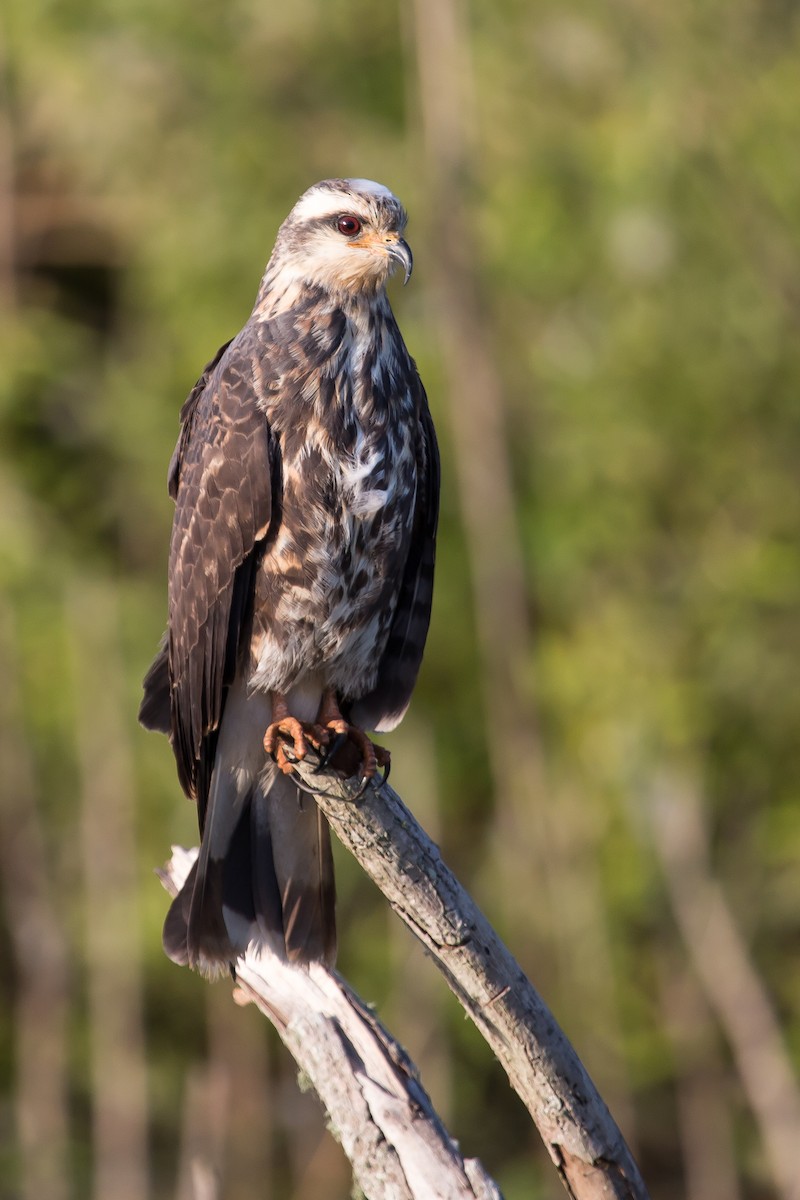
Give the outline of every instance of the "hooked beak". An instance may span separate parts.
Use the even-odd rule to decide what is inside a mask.
[[[413,265],[413,258],[411,250],[408,244],[403,238],[399,236],[386,241],[386,249],[390,259],[400,264],[404,270],[404,285],[407,283],[412,273]]]

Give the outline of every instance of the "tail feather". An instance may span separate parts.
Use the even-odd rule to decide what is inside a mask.
[[[251,938],[260,944],[268,944],[279,951],[283,941],[283,918],[279,887],[274,867],[275,853],[272,832],[267,815],[267,806],[263,794],[251,806],[249,818],[250,845],[247,859],[242,863],[239,878],[243,887],[249,889],[255,929]]]
[[[279,891],[286,951],[290,961],[311,961],[320,959],[332,964],[336,954],[335,897],[334,871],[329,826],[312,798],[300,791],[291,780],[278,772],[267,796],[268,822],[275,845],[282,849],[273,856],[275,875]]]
[[[229,692],[219,733],[203,823],[201,848],[197,863],[169,910],[164,928],[163,943],[168,957],[212,975],[224,971],[251,945],[266,945],[291,961],[304,962],[322,959],[332,964],[335,954],[335,891],[329,827],[314,802],[265,758],[262,741],[272,708],[266,695],[249,695],[242,683],[236,683]]]
[[[188,927],[192,896],[197,875],[197,861],[195,861],[183,887],[171,904],[164,923],[162,936],[163,946],[168,957],[177,964],[185,966],[189,964]]]
[[[329,827],[311,798],[300,792],[294,783],[270,767],[256,783],[240,793],[242,774],[228,771],[223,779],[224,760],[217,758],[200,855],[183,888],[170,907],[164,926],[163,941],[166,954],[176,962],[190,965],[209,975],[223,971],[250,946],[266,945],[295,963],[323,960],[332,965],[336,949],[334,876]]]

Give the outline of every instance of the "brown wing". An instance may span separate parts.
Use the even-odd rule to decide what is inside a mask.
[[[200,801],[201,827],[210,765],[224,701],[225,687],[233,678],[241,635],[248,622],[257,547],[267,534],[272,508],[271,440],[267,420],[255,401],[252,358],[243,339],[236,338],[219,360],[202,389],[184,406],[182,431],[170,471],[170,486],[176,505],[169,559],[169,609],[167,646],[170,683],[170,728],[180,781],[186,793]]]
[[[170,689],[168,651],[168,634],[164,634],[156,656],[143,681],[143,696],[138,715],[139,721],[146,729],[167,734],[171,733]],[[170,461],[167,475],[168,491],[172,499],[176,498],[180,462],[191,431],[194,412],[214,370],[230,344],[229,340],[218,351],[214,358],[207,363],[181,409],[180,417],[181,427],[180,434]]]
[[[419,398],[418,463],[417,491],[410,546],[388,641],[380,662],[376,685],[370,693],[353,704],[350,717],[356,725],[379,732],[386,732],[396,727],[408,707],[421,663],[430,620],[432,600],[440,483],[440,467],[437,441],[423,386],[417,375],[414,382]]]
[[[189,395],[181,408],[180,417],[181,430],[168,469],[167,478],[168,492],[173,501],[176,500],[179,480],[180,466],[184,456],[185,449],[190,439],[196,410],[217,367],[233,340],[233,338],[220,347],[213,359],[207,363]]]

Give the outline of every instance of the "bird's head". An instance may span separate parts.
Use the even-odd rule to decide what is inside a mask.
[[[351,293],[374,292],[385,284],[395,267],[401,266],[407,283],[413,264],[411,251],[403,236],[408,217],[400,201],[383,185],[365,179],[333,179],[317,183],[302,195],[279,230],[271,265],[289,278],[325,288],[330,291]]]

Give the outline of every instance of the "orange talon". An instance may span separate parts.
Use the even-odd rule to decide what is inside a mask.
[[[275,759],[278,767],[284,774],[292,773],[294,763],[287,755],[284,739],[291,740],[295,760],[302,761],[306,756],[310,745],[319,751],[328,743],[328,733],[322,726],[306,724],[289,714],[285,699],[281,693],[273,693],[273,720],[265,732],[263,742],[266,753]]]
[[[328,688],[323,694],[315,723],[305,723],[290,714],[284,694],[272,692],[272,721],[264,733],[264,748],[284,774],[291,774],[296,762],[305,759],[310,745],[319,752],[339,738],[344,744],[334,747],[333,759],[337,761],[337,768],[351,774],[358,772],[364,784],[373,778],[381,766],[387,774],[391,756],[386,749],[375,744],[363,730],[348,723],[343,717],[334,691]],[[292,759],[287,752],[289,742],[293,752]]]
[[[358,753],[361,765],[360,776],[365,781],[371,779],[377,772],[378,766],[388,768],[390,761],[390,753],[382,747],[375,745],[363,730],[348,723],[341,714],[335,692],[329,688],[323,694],[317,718],[317,724],[335,736],[346,738]]]

